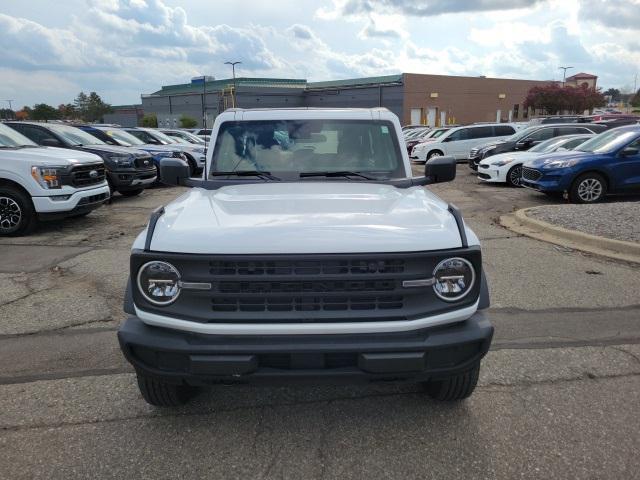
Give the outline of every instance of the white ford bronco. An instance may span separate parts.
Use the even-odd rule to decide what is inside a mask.
[[[102,159],[94,154],[52,147],[39,146],[8,126],[0,124],[0,235],[25,235],[32,231],[38,221],[80,216],[84,215],[101,206],[111,196],[105,175],[105,167]]]
[[[147,402],[160,406],[182,405],[199,387],[223,383],[338,380],[355,381],[411,381],[423,383],[429,396],[443,401],[467,398],[476,386],[481,360],[489,348],[494,329],[482,311],[490,305],[478,238],[463,221],[457,208],[442,201],[423,186],[455,179],[456,166],[454,157],[436,157],[425,165],[425,176],[413,177],[397,117],[385,109],[229,109],[216,118],[203,179],[190,179],[188,166],[177,159],[162,159],[160,170],[163,183],[193,187],[188,192],[153,213],[147,227],[135,240],[130,259],[130,275],[124,309],[130,316],[117,332],[121,348],[136,370],[140,391]]]

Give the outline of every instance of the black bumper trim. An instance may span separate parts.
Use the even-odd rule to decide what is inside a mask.
[[[462,372],[470,368],[486,354],[490,345],[494,329],[483,312],[478,312],[468,319],[455,324],[410,332],[350,335],[295,335],[249,336],[203,335],[149,326],[136,317],[129,317],[118,330],[118,337],[122,351],[129,362],[138,370],[172,383],[195,385],[208,385],[218,383],[246,383],[303,380],[317,382],[322,380],[341,381],[379,381],[400,380],[423,381]]]

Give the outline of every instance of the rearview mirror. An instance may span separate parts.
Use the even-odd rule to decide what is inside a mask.
[[[166,158],[160,160],[160,178],[161,182],[167,185],[175,185],[173,186],[183,185],[190,176],[190,171],[189,166],[185,161],[174,158]]]
[[[439,183],[448,182],[454,180],[456,176],[456,159],[451,156],[441,156],[439,157],[435,157],[427,161],[425,165],[425,176],[430,179],[430,183]]]

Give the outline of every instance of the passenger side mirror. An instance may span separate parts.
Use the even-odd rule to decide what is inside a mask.
[[[174,158],[165,158],[160,160],[160,178],[161,182],[167,185],[172,185],[176,186],[180,185],[184,185],[190,176],[190,171],[189,166],[185,161]]]
[[[638,148],[631,147],[627,147],[622,150],[620,154],[622,157],[633,156],[638,155],[639,151]]]
[[[41,145],[43,146],[52,147],[59,147],[62,145],[60,141],[54,138],[46,138],[41,141]]]
[[[455,158],[451,156],[441,156],[439,157],[435,157],[427,161],[425,165],[425,177],[429,178],[431,183],[439,183],[448,182],[454,180],[456,176],[456,169],[457,167]]]

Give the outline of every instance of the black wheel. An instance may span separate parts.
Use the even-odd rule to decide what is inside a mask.
[[[579,176],[573,183],[569,193],[570,202],[579,203],[594,203],[600,201],[605,197],[607,190],[607,185],[605,179],[600,175],[596,173],[587,173]]]
[[[120,194],[126,197],[131,197],[139,195],[143,190],[141,187],[140,189],[130,190],[119,191]]]
[[[196,390],[192,387],[181,385],[170,384],[138,372],[137,377],[138,386],[141,393],[146,402],[152,405],[162,407],[174,407],[186,404],[189,400],[194,395]]]
[[[20,190],[11,186],[0,186],[0,236],[18,236],[27,234],[35,228],[37,222],[35,210],[30,198]]]
[[[508,171],[506,179],[508,185],[514,187],[521,187],[522,165],[515,165]]]
[[[432,380],[426,383],[425,387],[428,395],[436,400],[443,401],[455,401],[462,400],[470,396],[473,392],[477,384],[480,367],[479,361],[473,368],[465,372],[442,379]]]
[[[443,156],[443,154],[441,151],[435,150],[429,153],[427,157],[427,161],[431,159],[432,158]]]

